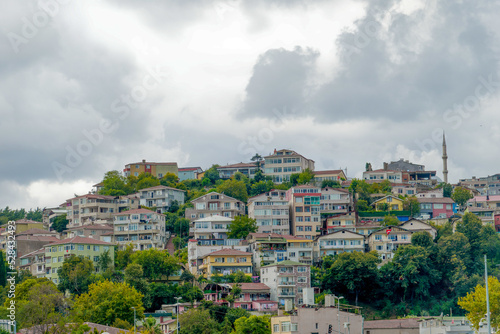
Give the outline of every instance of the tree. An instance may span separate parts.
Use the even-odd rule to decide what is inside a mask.
[[[143,329],[142,333],[145,334],[163,334],[163,332],[160,326],[152,316],[148,316],[143,323]]]
[[[251,161],[255,161],[256,165],[259,170],[261,162],[263,160],[264,160],[262,156],[257,153],[251,158]]]
[[[144,277],[143,278],[144,274],[141,266],[137,263],[133,263],[128,265],[125,269],[125,282],[135,289],[144,296],[143,299],[143,304],[145,308],[149,308],[152,304],[150,290],[150,285]]]
[[[248,198],[248,194],[246,184],[243,180],[238,181],[234,179],[230,179],[225,181],[217,187],[217,192],[222,193],[226,195],[237,199],[245,203],[247,202]]]
[[[383,203],[378,203],[377,206],[377,210],[380,211],[388,211],[389,207],[388,203],[382,202]]]
[[[388,180],[384,180],[379,184],[380,186],[380,190],[385,193],[391,193],[392,189],[392,185],[390,181]]]
[[[290,182],[292,186],[296,186],[298,184],[298,180],[300,176],[300,173],[294,173],[290,175]]]
[[[412,197],[406,197],[403,202],[403,209],[407,211],[410,211],[410,216],[415,216],[419,214],[420,212],[420,204],[415,196],[410,196]]]
[[[314,178],[315,174],[314,173],[311,169],[307,168],[302,172],[300,173],[298,178],[297,181],[298,184],[307,184],[311,182]]]
[[[144,272],[144,277],[150,280],[155,280],[160,279],[164,276],[169,277],[175,272],[180,269],[180,265],[175,257],[169,255],[168,251],[164,250],[160,250],[155,248],[150,249],[136,252],[132,254],[131,258],[133,263],[140,264]]]
[[[7,264],[4,257],[4,252],[2,251],[0,251],[0,287],[4,287],[7,283]]]
[[[217,180],[221,179],[220,178],[219,173],[220,172],[216,169],[221,166],[214,164],[216,165],[214,165],[205,171],[204,178],[209,180],[210,184],[215,184]]]
[[[465,205],[467,201],[473,198],[471,191],[465,188],[461,187],[456,187],[453,191],[451,197],[456,203],[462,207]]]
[[[250,194],[251,196],[255,196],[269,191],[273,189],[274,185],[275,184],[271,181],[258,181],[260,182],[255,182],[251,187]]]
[[[254,177],[254,182],[258,182],[266,180],[266,179],[262,171],[263,170],[258,169],[255,174]]]
[[[383,222],[382,220],[383,225],[388,226],[398,226],[400,222],[397,218],[396,216],[392,215],[386,215],[384,218]]]
[[[143,189],[152,187],[157,186],[161,184],[159,180],[154,176],[147,173],[141,173],[139,176],[139,181],[137,182],[136,189],[137,191]]]
[[[245,239],[249,233],[255,233],[257,230],[257,224],[256,220],[249,217],[245,215],[246,216],[236,216],[233,221],[229,226],[229,230],[228,237],[234,239]]]
[[[447,183],[443,183],[442,190],[443,188],[443,197],[447,197],[450,198],[452,194],[453,190],[453,186],[451,184]]]
[[[253,315],[249,317],[242,317],[236,320],[234,324],[235,324],[235,330],[232,332],[235,334],[271,334],[271,322],[269,316],[259,316]]]
[[[142,304],[142,299],[143,295],[138,292],[132,287],[125,283],[115,283],[107,281],[100,282],[90,285],[89,292],[76,297],[74,305],[74,312],[76,317],[82,321],[88,321],[104,325],[113,323],[118,319],[124,320],[133,324],[134,316],[134,311],[131,307],[135,307],[136,315],[139,319],[143,317],[144,308]]]
[[[160,179],[160,183],[165,186],[169,186],[171,187],[179,182],[179,180],[178,176],[173,173],[169,172],[168,172]]]
[[[211,316],[208,310],[192,309],[179,315],[180,329],[181,327],[180,334],[215,334],[219,332],[219,324]]]
[[[428,248],[434,245],[434,243],[432,237],[429,232],[425,231],[420,231],[412,234],[411,239],[411,244],[416,246],[420,246],[424,248]]]
[[[102,184],[103,186],[99,192],[101,195],[116,196],[127,195],[133,192],[132,188],[128,186],[126,178],[122,176],[120,172],[116,170],[106,172]]]
[[[339,182],[338,181],[330,180],[323,180],[321,184],[321,187],[322,189],[328,187],[335,188],[339,188],[341,187]]]
[[[356,209],[358,212],[361,211],[369,211],[370,209],[370,207],[367,201],[365,200],[358,200],[356,203]]]
[[[486,289],[484,285],[480,284],[475,287],[474,291],[467,293],[466,297],[459,298],[458,305],[467,312],[467,317],[476,331],[479,331],[479,324],[486,314]],[[496,277],[490,276],[488,278],[488,286],[491,320],[490,318],[492,328],[499,328],[500,324],[500,283]]]
[[[52,220],[51,227],[54,230],[60,233],[65,230],[67,229],[67,224],[69,223],[69,219],[68,221],[67,218],[66,214],[62,214],[64,215],[57,216]]]
[[[134,252],[134,247],[132,243],[128,244],[128,246],[127,244],[123,250],[117,250],[115,253],[115,268],[118,270],[122,270],[130,264],[132,260],[131,259],[132,255]]]
[[[72,254],[70,257],[65,259],[62,266],[58,269],[59,283],[58,288],[62,291],[68,291],[73,294],[80,294],[88,291],[89,285],[95,281],[94,270],[94,265],[92,261],[86,258]]]
[[[112,264],[112,259],[109,253],[109,250],[106,250],[100,255],[98,260],[97,262],[97,266],[100,270],[101,272],[105,272]]]

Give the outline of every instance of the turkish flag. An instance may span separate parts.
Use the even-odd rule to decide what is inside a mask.
[[[387,236],[388,235],[390,234],[392,230],[391,229],[387,229],[386,232]]]

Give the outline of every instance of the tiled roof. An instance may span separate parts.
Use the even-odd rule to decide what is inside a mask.
[[[284,260],[286,261],[283,261],[271,264],[262,267],[279,266],[298,266],[296,265],[305,266],[311,266],[306,264],[305,264],[289,260]]]
[[[42,222],[35,221],[31,220],[23,219],[18,219],[20,220],[16,220],[16,224],[42,224]]]
[[[184,168],[178,168],[178,170],[179,172],[184,171],[196,171],[200,169],[201,171],[201,167],[186,167]]]
[[[146,209],[141,208],[139,209],[135,209],[124,211],[118,213],[112,214],[115,216],[120,215],[139,214],[151,214],[149,213],[157,214],[161,216],[166,216],[163,214],[157,213],[153,211]]]
[[[241,162],[239,163],[228,165],[217,167],[217,169],[234,168],[250,168],[252,167],[257,168],[256,163],[243,163]]]
[[[418,202],[421,203],[429,203],[446,204],[451,204],[455,203],[451,198],[447,197],[442,197],[444,198],[417,198]]]
[[[487,196],[476,196],[472,199],[471,199],[467,202],[479,202],[496,201],[500,201],[500,195],[489,195],[489,199],[487,199]]]
[[[47,244],[50,243],[56,242],[60,240],[54,236],[50,236],[28,235],[20,235],[16,237],[16,240],[20,241],[20,240],[39,241],[46,242]]]
[[[314,160],[306,158],[302,155],[292,150],[286,149],[281,149],[279,150],[275,150],[272,155],[264,156],[263,158],[280,157],[285,157],[283,158],[294,156],[299,156],[307,160],[314,162]],[[288,155],[282,154],[283,155],[278,155],[277,152],[281,152],[282,151],[289,151],[293,153]]]
[[[321,171],[313,171],[314,175],[318,175],[331,174],[339,174],[343,173],[343,170],[325,170]]]
[[[75,237],[64,239],[57,242],[52,243],[51,245],[68,244],[72,243],[75,244],[86,244],[107,245],[113,245],[113,244],[95,239],[91,238],[75,236]]]
[[[270,289],[270,287],[263,283],[228,283],[228,285],[230,285],[232,287],[237,284],[238,284],[242,291],[251,290],[253,291],[258,290],[265,290],[269,291]]]
[[[413,328],[418,329],[419,327],[418,319],[414,318],[408,319],[396,319],[382,320],[364,321],[364,330],[377,329],[387,329],[408,328],[406,329]]]
[[[184,190],[171,187],[160,185],[156,186],[147,188],[140,189],[139,192],[153,190],[164,189],[175,190],[185,192]]]
[[[19,258],[24,258],[32,256],[38,254],[44,254],[45,250],[45,248],[40,248],[40,249],[33,251],[22,256]]]
[[[87,229],[92,230],[113,230],[113,228],[111,225],[105,224],[92,224],[90,225],[86,225],[68,228],[67,231],[79,230],[83,229],[83,230]]]
[[[230,248],[226,248],[208,254],[202,257],[204,258],[208,256],[222,256],[227,255],[232,256],[230,255],[237,256],[250,256],[253,254],[251,253],[242,251]]]
[[[17,233],[18,237],[20,235],[29,235],[44,234],[48,234],[52,235],[53,234],[57,234],[57,232],[53,231],[49,231],[37,228],[33,228],[26,230],[27,231]]]
[[[286,236],[284,235],[283,235],[275,233],[259,233],[255,232],[257,233],[249,233],[247,238],[248,240],[248,237],[252,236],[255,238],[266,238],[270,236],[272,238],[283,238]]]

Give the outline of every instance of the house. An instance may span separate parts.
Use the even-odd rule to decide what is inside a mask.
[[[138,194],[140,198],[140,205],[145,206],[151,208],[156,208],[157,213],[164,213],[168,212],[171,207],[176,202],[179,206],[185,204],[185,195],[186,191],[170,187],[160,185],[139,190]]]
[[[289,315],[283,315],[271,318],[271,333],[273,334],[326,333],[361,333],[363,326],[363,319],[362,315],[341,311],[337,308],[331,307],[322,307],[318,308],[298,308],[296,312]]]
[[[420,165],[411,163],[407,160],[401,158],[399,161],[395,161],[388,163],[384,163],[384,169],[391,170],[400,171],[404,173],[403,180],[407,179],[406,182],[413,184],[418,184],[428,186],[433,186],[437,184],[436,175],[436,171],[426,171],[424,165]]]
[[[232,218],[221,216],[216,215],[198,219],[191,224],[192,226],[190,229],[190,235],[194,235],[194,239],[228,239],[227,235],[229,232],[229,227],[233,220]]]
[[[332,256],[346,252],[352,252],[356,251],[361,252],[365,252],[365,237],[361,234],[347,230],[338,230],[329,234],[318,237],[315,243],[314,251],[316,262],[320,261],[321,258],[325,256]]]
[[[398,196],[413,196],[418,193],[418,186],[415,184],[395,183],[394,184],[393,182],[391,191],[393,195]]]
[[[467,202],[467,206],[484,208],[488,208],[500,210],[500,195],[490,195],[486,196],[476,196]]]
[[[300,173],[307,169],[314,171],[314,160],[308,159],[294,151],[285,149],[277,150],[275,149],[273,154],[264,157],[265,162],[264,175],[272,177],[273,182],[279,184],[290,180],[290,176],[293,174]]]
[[[330,214],[347,213],[352,210],[353,204],[351,195],[348,190],[337,188],[326,187],[321,189],[320,204],[320,211],[322,215],[326,214]]]
[[[226,275],[241,271],[250,277],[252,274],[252,254],[248,252],[244,252],[234,249],[222,249],[208,254],[203,257],[203,261],[199,268],[199,273],[209,280],[213,274]]]
[[[285,259],[303,264],[312,265],[313,261],[314,241],[307,238],[300,237],[296,236],[287,235],[283,237],[287,240],[287,251]]]
[[[168,173],[178,175],[178,166],[176,162],[148,162],[143,159],[142,162],[130,163],[126,165],[123,171],[125,177],[132,176],[138,177],[141,173],[146,173],[154,176],[159,179],[163,177]]]
[[[235,300],[233,305],[237,308],[241,308],[249,311],[266,312],[274,312],[278,310],[278,302],[270,300],[270,288],[266,285],[262,283],[238,283],[216,284],[211,283],[206,285],[204,289],[204,299],[208,301],[212,301],[217,304],[230,306],[226,299],[233,289],[237,286],[241,289],[241,294]]]
[[[16,220],[15,227],[16,225],[16,235],[23,232],[34,228],[41,229],[45,230],[46,229],[43,223],[41,222],[25,219],[18,219],[20,220]]]
[[[227,195],[215,192],[210,192],[191,201],[194,207],[192,208],[187,208],[184,216],[192,222],[198,219],[217,215],[232,218],[245,214],[245,203]]]
[[[375,207],[376,211],[403,211],[403,202],[404,201],[399,198],[390,195],[379,199],[373,202],[372,205]]]
[[[249,252],[249,246],[246,244],[242,244],[242,239],[190,239],[188,242],[188,267],[189,271],[193,274],[198,274],[199,268],[203,263],[203,258],[210,253],[220,250],[225,249],[233,249],[245,252]]]
[[[45,277],[51,280],[55,283],[59,283],[57,270],[62,267],[64,260],[72,255],[85,257],[90,260],[96,265],[103,253],[108,252],[112,262],[114,262],[114,246],[113,244],[90,238],[79,237],[77,236],[72,238],[63,239],[45,246],[45,255],[44,253],[46,275]],[[96,272],[100,271],[96,266]]]
[[[185,180],[196,180],[198,179],[198,175],[202,173],[204,171],[199,167],[185,167],[181,168],[178,168],[178,177],[180,182],[181,182]]]
[[[382,263],[386,262],[392,258],[394,253],[400,245],[406,245],[411,243],[411,235],[413,232],[405,229],[398,226],[386,226],[388,227],[383,227],[373,232],[366,238],[369,250],[370,251],[377,251],[382,259]]]
[[[261,267],[270,264],[283,261],[287,259],[287,240],[284,235],[273,233],[250,233],[245,240],[248,242],[249,250],[252,254],[254,272],[258,275]]]
[[[119,250],[125,248],[128,244],[132,243],[135,250],[144,250],[152,248],[164,249],[166,244],[165,215],[146,209],[136,209],[132,210],[124,211],[113,215],[114,241],[118,246]]]
[[[356,228],[357,221],[356,212],[348,212],[350,213],[333,215],[326,218],[326,233],[329,234],[341,229],[344,230],[349,230],[355,232]]]
[[[285,300],[291,300],[294,305],[298,306],[303,304],[304,300],[303,292],[305,288],[311,288],[311,280],[310,265],[306,265],[298,262],[287,260],[261,267],[260,273],[261,283],[265,284],[270,288],[271,300],[278,301],[279,305],[285,305]]]
[[[412,172],[421,171],[425,171],[425,166],[423,165],[416,164],[408,162],[410,161],[408,160],[404,160],[403,158],[399,158],[401,159],[397,161],[393,161],[389,163],[383,163],[384,169],[388,170],[403,171]]]
[[[340,170],[332,170],[314,171],[314,182],[315,184],[321,186],[322,181],[335,181],[339,182],[343,180],[347,180],[347,177],[343,170],[339,169]]]
[[[453,214],[457,212],[456,204],[451,198],[447,197],[440,198],[416,198],[420,204],[420,215],[429,215],[430,218],[450,218]]]
[[[68,214],[65,205],[61,207],[45,208],[42,213],[42,221],[44,226],[46,227],[50,227],[52,223],[53,219],[59,216]]]
[[[416,195],[417,198],[443,198],[444,196],[443,192],[443,188],[437,188],[439,189],[434,189],[422,192],[420,192],[417,194]]]
[[[363,172],[363,179],[368,181],[368,180],[376,182],[381,182],[387,180],[391,182],[402,183],[402,182],[407,183],[408,181],[408,176],[400,171],[379,169],[371,171],[373,170]]]
[[[478,195],[500,195],[500,174],[495,174],[490,176],[477,178],[474,176],[470,179],[463,179],[459,180],[458,186],[466,187],[473,190],[478,192]]]
[[[239,163],[217,167],[217,171],[219,172],[219,177],[222,179],[229,179],[235,175],[238,172],[250,179],[252,179],[255,177],[255,173],[260,169],[256,163],[243,163]]]
[[[59,234],[54,231],[48,231],[43,229],[37,228],[33,228],[16,233],[15,240],[9,239],[10,234],[7,229],[0,230],[0,248],[6,251],[7,245],[14,240],[16,255],[16,265],[19,261],[19,257],[37,250],[50,242],[54,242],[59,240]]]
[[[380,222],[378,221],[368,220],[364,219],[358,221],[355,227],[355,232],[365,236],[365,237],[369,235],[373,232],[379,230],[382,226]]]
[[[312,240],[321,233],[322,224],[320,218],[320,205],[321,191],[319,187],[307,185],[301,185],[287,189],[286,197],[290,206],[290,212],[291,228],[292,234],[298,237],[304,238]]]
[[[271,233],[287,235],[290,234],[289,204],[286,198],[286,191],[282,190],[274,190],[252,197],[248,199],[248,216],[256,220],[258,228],[257,233]]]
[[[432,239],[435,239],[437,235],[437,229],[431,225],[421,220],[415,219],[413,218],[409,220],[400,224],[399,227],[403,228],[409,231],[416,232],[426,231],[427,232],[431,235]]]

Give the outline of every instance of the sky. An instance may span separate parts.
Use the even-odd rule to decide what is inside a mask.
[[[83,0],[0,1],[0,207],[20,208],[53,207],[76,195],[85,194],[110,170],[122,170],[125,164],[140,161],[177,162],[180,167],[221,165],[248,161],[256,152],[265,157],[276,149],[291,149],[315,161],[316,170],[347,168],[348,177],[361,177],[367,161],[375,168],[381,168],[383,163],[403,158],[425,166],[442,177],[442,133],[446,134],[450,182],[498,173],[500,138],[499,20],[500,1],[413,0],[363,1],[331,0]]]

